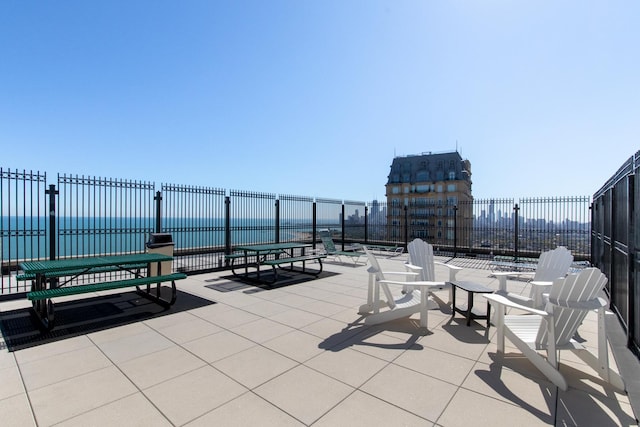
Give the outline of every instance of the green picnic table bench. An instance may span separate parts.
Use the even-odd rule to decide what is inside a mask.
[[[44,330],[49,331],[54,327],[54,305],[52,299],[64,296],[75,295],[122,288],[135,287],[138,294],[166,308],[174,304],[177,296],[175,281],[188,277],[183,273],[171,273],[152,276],[141,276],[140,269],[148,269],[149,265],[157,263],[159,272],[161,272],[161,263],[172,260],[172,256],[155,253],[142,253],[137,254],[37,261],[30,261],[21,263],[22,272],[19,280],[32,280],[32,289],[27,294],[27,299],[32,301],[32,307]],[[108,272],[123,271],[132,274],[134,278],[69,286],[72,280],[82,275]],[[162,299],[160,289],[161,283],[171,283],[171,299]],[[54,280],[63,277],[69,277],[65,282],[58,283]],[[155,295],[150,287],[156,285]],[[146,291],[140,288],[146,286]]]

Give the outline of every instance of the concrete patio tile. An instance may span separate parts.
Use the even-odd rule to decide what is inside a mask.
[[[17,353],[13,352],[5,351],[0,351],[0,369],[8,368],[13,367],[17,367],[18,364],[14,355]],[[3,342],[1,336],[0,335],[0,344],[1,346]]]
[[[254,392],[260,396],[306,424],[310,425],[350,394],[355,389],[301,365],[256,388]]]
[[[82,348],[93,346],[93,342],[84,335],[62,340],[48,343],[23,349],[19,351],[11,353],[11,354],[15,355],[15,359],[19,364],[32,362],[33,361],[46,359],[52,356],[69,352]]]
[[[289,309],[290,307],[279,303],[267,300],[260,300],[253,304],[243,307],[243,310],[254,314],[263,317],[268,317],[280,313]]]
[[[371,328],[364,328],[363,332],[354,336],[340,346],[342,347],[347,346],[352,349],[387,361],[393,361],[406,351],[417,351],[423,348],[418,342],[419,336],[406,334],[403,336],[390,336]]]
[[[320,346],[322,340],[315,336],[298,330],[295,330],[265,342],[261,345],[299,362],[303,362],[311,358],[324,351]]]
[[[293,293],[289,292],[281,292],[278,299],[275,302],[286,306],[290,308],[298,308],[303,305],[311,303],[315,301],[314,299],[294,293]]]
[[[233,400],[185,425],[185,427],[208,427],[216,425],[223,426],[249,426],[272,427],[300,427],[305,425],[302,423],[266,401],[252,393],[246,393]]]
[[[221,332],[188,342],[183,344],[183,347],[208,363],[211,363],[229,356],[238,353],[256,345],[254,342],[228,331],[221,331]]]
[[[309,367],[331,377],[354,387],[359,387],[388,364],[388,362],[382,360],[347,348],[340,351],[326,351],[307,361],[304,364]]]
[[[258,316],[240,309],[234,309],[232,310],[224,311],[206,319],[207,320],[223,328],[228,329],[260,319],[260,317]]]
[[[474,361],[478,360],[491,344],[487,336],[487,332],[485,328],[481,328],[467,327],[465,323],[459,324],[454,323],[450,324],[445,323],[433,329],[433,334],[427,336],[420,340],[421,345],[467,358]]]
[[[295,330],[295,329],[277,322],[262,318],[261,319],[232,328],[231,331],[248,339],[257,343],[262,343]]]
[[[157,332],[152,330],[145,326],[145,331],[137,334],[128,336],[118,339],[114,339],[97,345],[113,363],[121,363],[148,354],[168,348],[174,345],[172,342]]]
[[[137,426],[141,427],[148,426],[160,427],[173,425],[140,393],[136,393],[70,419],[64,421],[61,425],[68,427],[79,427],[107,425],[116,425],[121,427],[128,426]]]
[[[52,425],[102,406],[138,392],[133,384],[115,367],[108,367],[37,389],[29,393],[31,403],[37,419],[38,425]]]
[[[187,342],[209,335],[219,332],[223,329],[208,321],[196,316],[190,316],[188,317],[184,317],[172,324],[166,324],[158,325],[150,324],[148,325],[173,342],[180,344]]]
[[[100,331],[88,334],[87,336],[92,343],[96,345],[104,344],[116,340],[121,340],[133,336],[149,332],[151,329],[143,322],[136,322],[112,328],[105,329]]]
[[[203,367],[144,390],[144,393],[159,410],[175,425],[181,425],[193,420],[230,401],[247,391],[244,387],[210,366]]]
[[[582,391],[583,390],[570,389],[566,392],[559,391],[559,399],[557,419],[557,425],[574,425],[579,426],[583,425],[604,426],[637,426],[638,422],[635,418],[633,411],[630,404],[622,402],[614,395],[605,396],[589,394]]]
[[[545,378],[527,377],[521,373],[513,370],[513,363],[510,368],[504,368],[501,364],[486,365],[478,362],[469,376],[462,382],[461,387],[488,397],[518,406],[530,412],[540,414],[545,413],[549,414],[555,411],[557,388]],[[518,359],[518,364],[529,364],[528,359]]]
[[[323,318],[323,319],[305,326],[300,329],[314,335],[320,338],[327,339],[338,334],[346,338],[355,334],[359,333],[359,329],[349,329],[347,324],[344,323],[331,318]]]
[[[0,382],[0,400],[4,399],[24,393],[23,381],[21,377],[21,373],[17,366],[9,367],[0,368],[0,378],[3,378]]]
[[[141,389],[147,388],[204,366],[206,363],[187,351],[177,346],[173,346],[166,349],[136,358],[120,364],[120,368],[134,384]]]
[[[75,350],[60,354],[54,355],[46,359],[41,359],[19,365],[26,389],[32,390],[52,384],[67,379],[108,367],[112,365],[111,361],[96,347],[85,347]]]
[[[360,388],[364,392],[375,396],[385,401],[408,411],[432,422],[436,422],[457,390],[458,387],[426,375],[395,365],[389,365],[371,379]]]
[[[294,328],[299,329],[310,324],[321,320],[323,316],[295,308],[291,308],[288,310],[277,314],[270,317],[271,320],[275,321]]]
[[[331,316],[343,311],[345,306],[338,305],[333,303],[320,300],[316,300],[314,301],[297,307],[302,310],[311,312],[319,315],[325,317]]]
[[[210,321],[218,316],[222,313],[237,309],[233,307],[222,303],[218,302],[216,303],[197,308],[189,311],[189,314],[193,315],[206,320]]]
[[[253,347],[216,362],[211,365],[223,372],[246,387],[252,389],[297,366],[299,363],[264,347],[258,346]]]
[[[360,391],[356,391],[339,404],[337,407],[314,423],[314,427],[332,427],[336,426],[353,427],[390,426],[424,427],[433,425],[433,423],[401,409],[395,406]]]
[[[33,426],[37,425],[33,416],[28,398],[25,394],[18,394],[11,397],[3,398],[0,399],[0,414],[3,425],[10,426]]]
[[[394,360],[394,364],[431,376],[455,385],[460,385],[471,372],[475,364],[473,361],[426,347],[419,351],[407,351],[401,354],[398,358]]]
[[[553,426],[553,416],[549,411],[545,412],[534,409],[525,410],[517,405],[512,404],[464,389],[460,389],[455,395],[437,421],[438,426],[449,427],[455,427],[469,425],[504,427],[523,426]]]

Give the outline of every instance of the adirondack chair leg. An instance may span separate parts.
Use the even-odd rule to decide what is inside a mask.
[[[504,307],[497,307],[500,309],[494,310],[494,315],[495,323],[497,327],[497,333],[496,337],[497,343],[497,352],[504,354],[505,342],[505,334],[504,319],[505,311]]]
[[[586,349],[578,349],[572,350],[579,358],[594,369],[599,375],[603,379],[608,382],[621,391],[625,391],[625,384],[620,375],[616,372],[609,368],[608,345],[605,328],[605,308],[598,309],[598,355],[597,357]]]
[[[428,293],[426,290],[422,290],[421,293],[421,299],[420,304],[421,302],[420,317],[420,326],[426,329],[427,329],[428,321],[428,301],[430,301],[428,297]]]
[[[507,330],[507,335],[511,342],[521,351],[523,355],[527,357],[531,363],[553,383],[565,392],[568,388],[568,383],[564,377],[552,364],[549,359],[544,357],[534,349],[519,339],[515,336],[510,336],[511,332]],[[553,349],[549,349],[547,354],[550,355],[552,351],[555,355],[555,346]]]

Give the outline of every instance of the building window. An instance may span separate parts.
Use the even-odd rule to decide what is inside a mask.
[[[392,188],[392,194],[399,194],[400,192],[400,187],[395,186],[393,187]]]
[[[416,175],[416,181],[419,182],[425,182],[429,180],[429,172],[427,171],[419,171]]]
[[[454,180],[456,179],[455,172],[456,171],[450,171],[449,174],[449,180]]]
[[[455,192],[456,190],[456,184],[448,184],[447,187],[447,192]]]

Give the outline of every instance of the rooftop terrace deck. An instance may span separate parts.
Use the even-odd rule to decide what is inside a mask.
[[[327,262],[321,278],[286,284],[271,291],[231,280],[228,272],[191,276],[179,283],[178,303],[166,313],[154,305],[140,302],[133,293],[105,293],[91,301],[68,299],[58,304],[58,327],[46,338],[34,334],[27,315],[28,301],[0,302],[0,318],[5,346],[0,352],[0,419],[4,425],[23,426],[151,425],[155,426],[256,425],[263,426],[408,425],[425,426],[508,425],[637,425],[633,395],[618,393],[578,360],[562,353],[561,366],[571,385],[567,393],[557,389],[508,342],[506,357],[497,358],[493,327],[487,332],[482,321],[467,327],[459,314],[452,319],[448,305],[429,312],[429,334],[422,335],[416,318],[370,327],[364,325],[356,310],[366,299],[367,277],[366,266]],[[498,284],[482,261],[457,259],[452,262],[466,268],[457,275],[460,280],[474,280],[493,288]],[[581,327],[581,335],[595,345],[595,315]],[[406,255],[381,260],[382,265],[395,270],[402,268]],[[620,328],[613,316],[609,325],[614,341]],[[611,364],[624,357],[624,343]],[[525,289],[523,281],[511,284]]]

